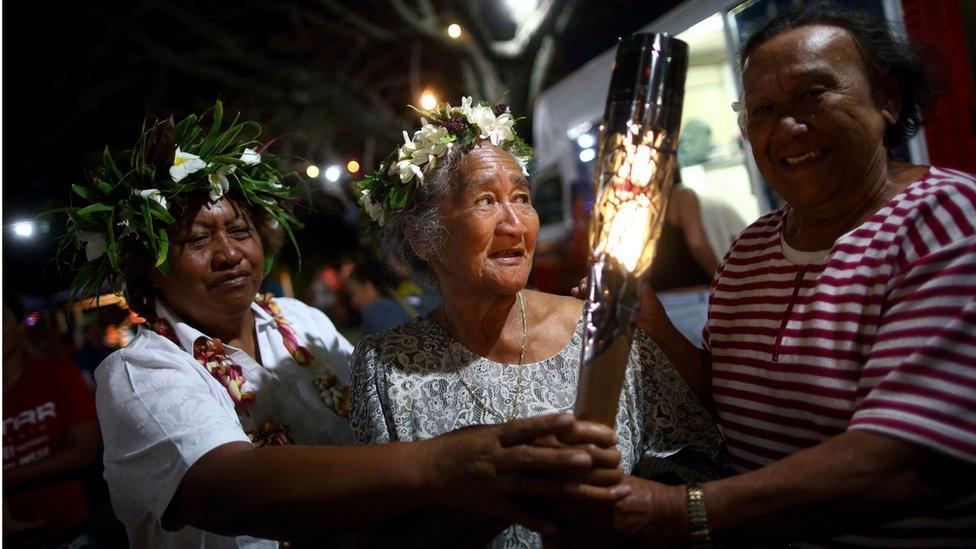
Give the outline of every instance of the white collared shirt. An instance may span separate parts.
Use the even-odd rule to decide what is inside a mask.
[[[244,536],[226,537],[187,526],[172,532],[163,529],[160,520],[188,469],[204,454],[226,443],[249,440],[234,405],[225,388],[187,352],[203,333],[182,321],[159,300],[156,307],[159,317],[168,321],[174,329],[179,346],[158,333],[141,327],[130,345],[112,354],[94,371],[97,383],[96,402],[104,443],[105,474],[116,514],[126,527],[131,547],[215,548],[276,547],[278,543]],[[254,392],[257,401],[245,405],[251,425],[259,425],[267,419],[286,426],[297,445],[339,445],[352,443],[349,421],[324,404],[312,382],[328,370],[337,375],[343,388],[349,385],[349,358],[353,348],[323,313],[291,298],[275,299],[298,339],[315,357],[311,368],[298,365],[285,347],[275,320],[256,304],[252,304],[261,365],[240,349],[225,345],[230,358],[241,367],[246,381],[243,389]]]

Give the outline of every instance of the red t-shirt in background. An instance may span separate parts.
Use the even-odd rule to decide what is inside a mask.
[[[21,378],[3,394],[3,470],[7,471],[43,459],[63,445],[66,432],[75,425],[96,419],[94,398],[79,369],[70,362],[63,360],[41,360],[26,358]],[[42,529],[47,533],[56,534],[78,525],[87,517],[83,483],[77,479],[5,494],[11,513],[18,519],[43,521]]]

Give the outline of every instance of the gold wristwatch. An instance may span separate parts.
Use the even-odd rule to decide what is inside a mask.
[[[701,485],[697,483],[689,483],[687,487],[687,494],[686,498],[688,515],[690,524],[690,531],[691,547],[698,549],[708,549],[712,547],[710,532],[708,528],[707,515],[703,499],[703,490]]]

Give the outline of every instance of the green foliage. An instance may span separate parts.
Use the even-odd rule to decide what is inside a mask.
[[[294,232],[301,224],[287,209],[295,189],[282,183],[283,177],[277,170],[278,159],[266,152],[260,152],[260,161],[248,163],[243,158],[245,151],[261,151],[262,143],[257,140],[261,132],[260,125],[252,121],[239,121],[237,117],[225,128],[222,102],[217,101],[210,113],[211,123],[206,129],[200,125],[201,117],[192,114],[175,124],[172,118],[154,123],[144,131],[133,148],[116,157],[106,147],[101,161],[84,184],[72,184],[71,206],[60,210],[68,216],[66,233],[60,241],[59,256],[70,263],[76,274],[72,284],[72,295],[76,297],[100,294],[105,284],[114,292],[124,292],[124,274],[121,267],[122,253],[147,253],[159,271],[168,275],[169,227],[175,221],[168,209],[168,201],[186,193],[212,190],[210,176],[222,169],[229,185],[253,207],[264,208],[278,223],[294,246]],[[198,156],[207,165],[176,182],[169,171],[174,164],[177,147],[183,152]]]

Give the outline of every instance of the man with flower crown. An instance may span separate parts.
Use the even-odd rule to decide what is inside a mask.
[[[129,307],[147,320],[129,346],[114,353],[97,368],[97,410],[105,446],[105,471],[115,512],[125,524],[132,547],[275,547],[278,540],[338,534],[391,516],[435,506],[464,512],[475,508],[503,520],[548,526],[513,503],[517,496],[566,493],[567,488],[607,477],[606,464],[595,465],[590,453],[578,448],[539,448],[527,445],[542,436],[557,435],[568,441],[612,447],[613,431],[563,415],[550,415],[449,433],[426,442],[365,447],[339,447],[349,441],[349,356],[352,349],[324,314],[295,300],[256,293],[283,242],[300,224],[287,208],[294,190],[276,169],[276,160],[256,139],[261,129],[255,122],[234,122],[222,129],[223,107],[216,103],[208,129],[195,116],[153,124],[130,152],[115,158],[106,150],[102,164],[87,184],[73,186],[75,204],[65,209],[69,219],[61,253],[74,261],[76,291],[88,295],[107,285],[124,295]],[[621,491],[595,481],[586,497],[597,502],[618,498]]]

